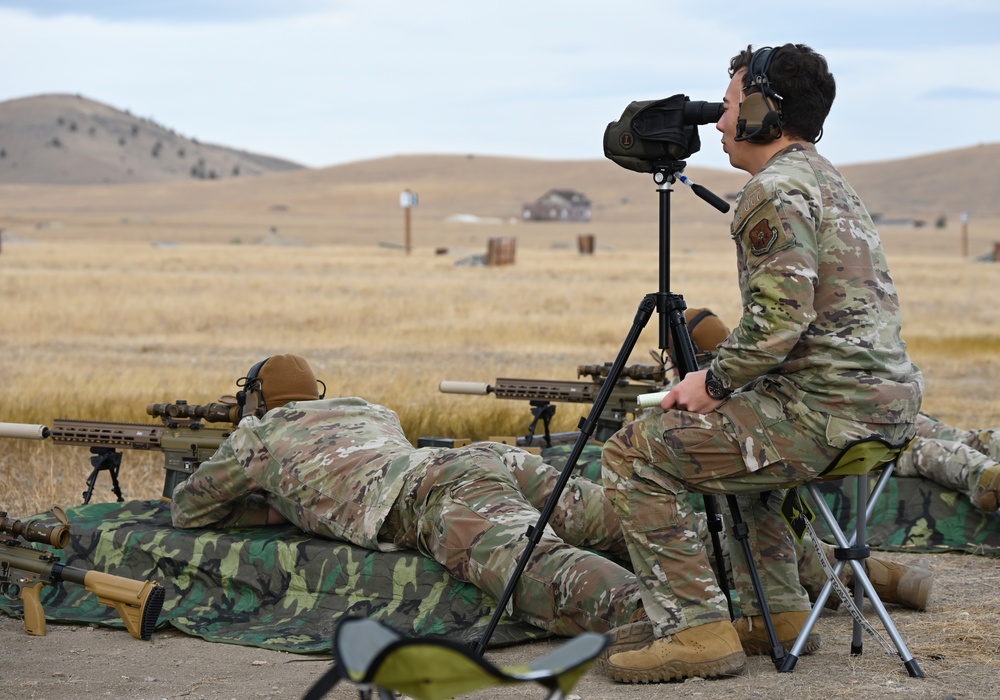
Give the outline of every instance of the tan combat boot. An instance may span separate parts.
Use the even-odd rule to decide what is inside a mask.
[[[762,616],[743,617],[736,621],[735,627],[747,655],[770,655],[771,646]],[[809,611],[773,613],[771,617],[779,642],[784,646],[786,650],[790,650],[804,626],[809,616]],[[802,655],[810,654],[819,649],[821,641],[819,634],[810,634],[802,651]]]
[[[641,648],[612,655],[604,665],[606,674],[615,681],[634,683],[662,682],[693,677],[705,678],[737,674],[745,668],[746,656],[741,646],[739,636],[731,622],[725,620],[685,629],[668,637],[654,640],[649,644]]]
[[[926,609],[933,585],[933,574],[922,560],[912,567],[869,556],[865,562],[865,569],[877,594],[884,604],[897,604],[911,609],[920,610]],[[853,583],[853,572],[848,575],[849,585]]]
[[[994,512],[1000,509],[1000,464],[996,464],[986,469],[985,469],[972,496],[972,503],[979,508],[988,512]]]

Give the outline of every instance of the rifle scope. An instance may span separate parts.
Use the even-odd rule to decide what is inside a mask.
[[[146,411],[148,415],[169,419],[182,420],[201,420],[214,423],[225,422],[237,424],[239,408],[236,404],[212,403],[204,405],[192,405],[183,400],[179,400],[174,403],[155,403],[147,405]]]
[[[8,518],[6,511],[0,511],[0,531],[9,533],[15,536],[20,536],[29,541],[51,545],[61,549],[68,545],[70,540],[70,529],[68,524],[63,523],[53,526],[47,526],[34,522],[25,523],[21,521]]]

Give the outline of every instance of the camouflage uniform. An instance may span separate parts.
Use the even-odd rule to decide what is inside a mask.
[[[996,485],[990,493],[991,480],[990,475],[997,472],[1000,459],[1000,430],[992,429],[969,431],[951,427],[923,413],[917,417],[917,436],[900,457],[897,463],[896,473],[901,476],[917,476],[927,478],[967,495],[976,506],[989,510],[997,510]]]
[[[175,527],[234,526],[266,523],[268,505],[306,532],[376,550],[414,549],[442,564],[454,577],[471,583],[499,599],[526,547],[528,527],[536,524],[551,489],[541,487],[556,472],[538,457],[517,448],[495,443],[479,443],[461,448],[415,448],[407,441],[394,411],[356,398],[293,402],[270,411],[261,419],[247,417],[214,455],[173,492],[172,517]],[[632,573],[609,559],[579,547],[616,551],[624,558],[617,518],[599,485],[577,479],[564,492],[519,580],[508,612],[522,620],[567,637],[585,630],[602,632],[627,622],[639,603],[638,588]]]
[[[912,437],[922,391],[922,376],[909,359],[899,334],[902,314],[875,226],[856,194],[835,169],[808,144],[796,143],[778,153],[740,192],[731,229],[736,246],[744,315],[711,364],[713,372],[733,393],[717,410],[704,415],[678,410],[654,411],[622,429],[605,445],[602,460],[605,489],[620,516],[646,610],[659,637],[728,618],[726,604],[696,529],[688,492],[737,493],[773,612],[806,611],[811,606],[798,578],[793,540],[780,516],[747,494],[782,487],[816,476],[853,440],[873,435],[901,445]],[[749,616],[757,614],[747,572],[740,570],[734,580]]]

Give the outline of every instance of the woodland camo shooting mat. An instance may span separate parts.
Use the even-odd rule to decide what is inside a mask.
[[[330,653],[335,625],[344,616],[370,617],[413,636],[442,635],[455,640],[476,640],[492,615],[494,602],[475,587],[451,578],[439,564],[414,552],[381,553],[305,535],[294,527],[264,527],[223,530],[175,530],[171,525],[168,503],[155,500],[85,505],[66,510],[72,529],[72,542],[60,555],[63,563],[139,580],[155,579],[167,590],[159,627],[169,626],[206,640],[301,653]],[[925,480],[893,477],[870,524],[869,537],[874,547],[899,551],[956,551],[1000,557],[1000,517],[973,509],[966,497]],[[80,586],[64,583],[44,587],[41,599],[48,621],[93,624],[123,627],[118,614]],[[541,629],[504,619],[491,637],[491,646],[498,647],[550,636]],[[599,448],[587,447],[577,468],[590,479],[599,476]],[[836,514],[843,512],[850,496],[828,484],[827,500]],[[545,458],[555,465],[564,464],[571,446],[546,449]],[[0,598],[0,611],[21,618],[21,602]]]

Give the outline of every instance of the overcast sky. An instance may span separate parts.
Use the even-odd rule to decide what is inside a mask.
[[[601,159],[603,130],[634,100],[652,100],[683,92],[696,100],[720,101],[726,87],[728,59],[746,44],[807,43],[829,59],[839,91],[819,149],[838,164],[885,160],[1000,141],[1000,1],[841,0],[819,8],[810,3],[717,2],[712,0],[504,0],[500,2],[445,0],[0,0],[0,101],[51,92],[79,94],[153,120],[187,137],[290,159],[314,167],[400,154],[430,153],[496,155],[554,159]],[[702,149],[688,159],[689,165],[728,168],[714,125],[701,127]]]

